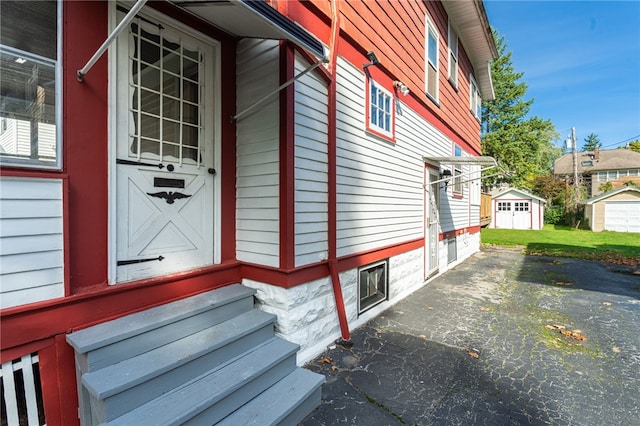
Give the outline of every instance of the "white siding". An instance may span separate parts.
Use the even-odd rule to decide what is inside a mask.
[[[295,87],[295,266],[315,263],[327,258],[328,244],[328,164],[328,150],[327,146],[328,136],[328,93],[327,84],[314,72],[307,74],[296,82]],[[296,62],[296,74],[301,72],[309,65],[298,56]]]
[[[401,102],[401,96],[396,104],[395,145],[365,132],[365,78],[362,72],[340,59],[338,81],[337,122],[338,168],[337,172],[338,190],[338,255],[341,256],[422,237],[424,230],[424,192],[422,184],[424,177],[423,156],[452,156],[452,141],[435,127]],[[464,184],[464,198],[451,197],[451,187],[447,192],[441,191],[440,207],[440,225],[443,232],[475,225],[478,220],[470,221],[470,217],[478,216],[479,205],[479,192],[473,194],[478,200],[470,206],[469,192],[472,183]]]
[[[365,80],[361,71],[341,60],[338,64],[337,129],[337,238],[338,257],[423,237],[423,171],[422,154],[414,141],[409,142],[401,136],[402,117],[397,118],[398,143],[394,144],[368,134],[365,130]]]
[[[237,250],[237,258],[242,261],[278,267],[279,263],[279,99],[277,94],[237,121],[237,220],[236,224]],[[237,62],[237,112],[241,112],[268,93],[279,86],[279,47],[277,41],[244,39],[238,43]]]
[[[64,296],[63,251],[63,228],[62,181],[58,179],[42,179],[1,177],[0,182],[0,307],[5,308]]]

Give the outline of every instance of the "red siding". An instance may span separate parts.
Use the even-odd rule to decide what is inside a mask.
[[[458,91],[448,81],[448,17],[441,2],[392,1],[377,2],[371,1],[339,1],[342,16],[341,27],[343,38],[353,42],[362,59],[344,50],[348,43],[341,43],[340,53],[356,65],[368,62],[363,54],[373,49],[381,63],[378,68],[389,74],[391,79],[398,79],[408,85],[414,102],[403,99],[425,117],[434,116],[449,130],[445,133],[453,133],[456,142],[467,145],[466,149],[480,154],[480,124],[470,111],[469,82],[469,74],[473,70],[462,45],[459,46],[459,66]],[[439,31],[439,104],[435,103],[426,96],[425,89],[425,16],[427,12]],[[309,9],[327,19],[328,10],[323,1],[304,2]],[[295,20],[301,19],[304,12],[289,6],[288,11]],[[316,34],[326,42],[325,32]]]

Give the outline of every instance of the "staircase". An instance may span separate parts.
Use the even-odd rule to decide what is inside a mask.
[[[66,339],[75,351],[79,393],[81,422],[84,426],[101,424],[112,425],[243,425],[296,424],[320,404],[321,386],[325,378],[296,366],[296,354],[299,347],[274,335],[275,316],[253,308],[255,290],[239,285],[232,285],[120,318],[69,334]]]

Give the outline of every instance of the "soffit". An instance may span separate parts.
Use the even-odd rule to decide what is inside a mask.
[[[490,62],[499,57],[484,5],[481,0],[454,0],[452,1],[442,1],[443,5],[473,66],[475,77],[484,100],[493,100],[495,96],[491,77]]]

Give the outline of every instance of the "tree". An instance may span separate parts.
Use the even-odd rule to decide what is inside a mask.
[[[637,141],[633,141],[628,144],[630,149],[635,152],[639,152],[640,154],[640,140],[635,140]]]
[[[510,175],[502,180],[516,186],[530,188],[533,184],[534,177],[548,173],[554,159],[561,154],[561,149],[554,147],[553,142],[558,136],[553,125],[550,121],[535,116],[527,118],[534,99],[525,100],[527,84],[521,80],[524,74],[516,71],[511,61],[512,52],[507,50],[507,42],[493,30],[499,55],[491,65],[491,69],[495,96],[494,100],[483,103],[482,144],[483,154],[496,158],[500,164],[510,171]],[[490,186],[499,182],[494,178],[484,180],[486,185]]]
[[[584,139],[585,143],[582,148],[582,151],[593,151],[597,148],[599,148],[602,144],[599,139],[597,135],[593,133],[591,133]]]

